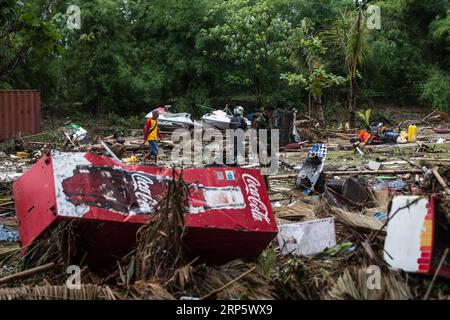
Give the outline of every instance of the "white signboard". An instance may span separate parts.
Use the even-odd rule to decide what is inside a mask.
[[[325,249],[336,245],[336,240],[334,218],[328,218],[326,219],[316,220],[300,223],[279,225],[278,241],[282,255],[291,254],[302,256],[312,255],[321,252]]]
[[[428,214],[429,208],[429,201],[428,197],[420,199],[420,196],[398,196],[393,199],[391,209],[389,215],[390,220],[387,226],[387,234],[384,247],[384,259],[391,267],[409,272],[427,272],[429,268],[432,251],[432,245],[433,219],[431,214]]]

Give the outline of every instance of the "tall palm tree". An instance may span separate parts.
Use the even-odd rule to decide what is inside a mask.
[[[335,21],[334,25],[323,33],[323,37],[331,44],[338,48],[343,58],[346,68],[349,84],[348,104],[349,120],[349,124],[351,128],[355,128],[356,100],[358,67],[363,65],[369,49],[369,30],[366,26],[362,7],[361,6],[355,11],[346,11],[342,12],[340,18]]]

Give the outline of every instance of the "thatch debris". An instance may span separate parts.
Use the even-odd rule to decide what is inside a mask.
[[[371,269],[365,267],[361,267],[351,266],[353,267],[346,268],[331,289],[324,295],[323,299],[342,300],[401,300],[410,299],[412,296],[411,291],[405,279],[398,273],[391,271],[384,271],[379,278],[375,278],[371,279],[372,273]],[[380,280],[379,286],[375,282]]]
[[[0,300],[117,300],[119,297],[112,289],[107,286],[103,287],[91,284],[83,285],[79,288],[75,289],[70,289],[66,286],[33,286],[35,287],[24,286],[13,288],[6,288],[0,289]]]
[[[184,215],[188,206],[189,189],[189,185],[184,182],[182,178],[182,172],[178,177],[175,170],[173,170],[173,178],[169,183],[166,196],[160,201],[155,210],[155,219],[151,221],[140,229],[137,234],[136,265],[136,275],[137,279],[168,279],[174,273],[176,269],[186,264],[182,239],[185,232],[185,226]]]

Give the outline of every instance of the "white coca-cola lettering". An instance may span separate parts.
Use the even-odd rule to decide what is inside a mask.
[[[256,178],[249,174],[243,174],[242,177],[244,181],[249,202],[250,202],[250,206],[253,218],[257,221],[261,221],[263,220],[270,224],[270,220],[268,216],[268,209],[261,199],[261,197],[258,190],[261,185],[259,181]]]
[[[140,208],[145,212],[151,212],[153,208],[152,207],[154,204],[155,200],[152,198],[150,186],[153,184],[153,181],[148,177],[144,175],[138,173],[138,174],[133,173],[131,175],[133,182],[134,190],[136,198]]]

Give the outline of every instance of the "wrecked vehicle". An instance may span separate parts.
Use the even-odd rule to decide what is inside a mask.
[[[170,105],[165,105],[167,106],[160,107],[156,109],[159,113],[158,124],[163,130],[173,130],[181,128],[188,129],[194,127],[195,123],[191,119],[191,115],[188,113],[172,113],[169,111]],[[152,111],[146,115],[147,119],[152,117]]]
[[[202,119],[202,123],[206,124],[206,126],[208,126],[222,130],[224,130],[229,129],[232,116],[221,110],[217,110],[210,113],[208,113],[204,115],[201,119]],[[250,127],[251,123],[248,119],[244,118],[246,122],[248,127]]]

